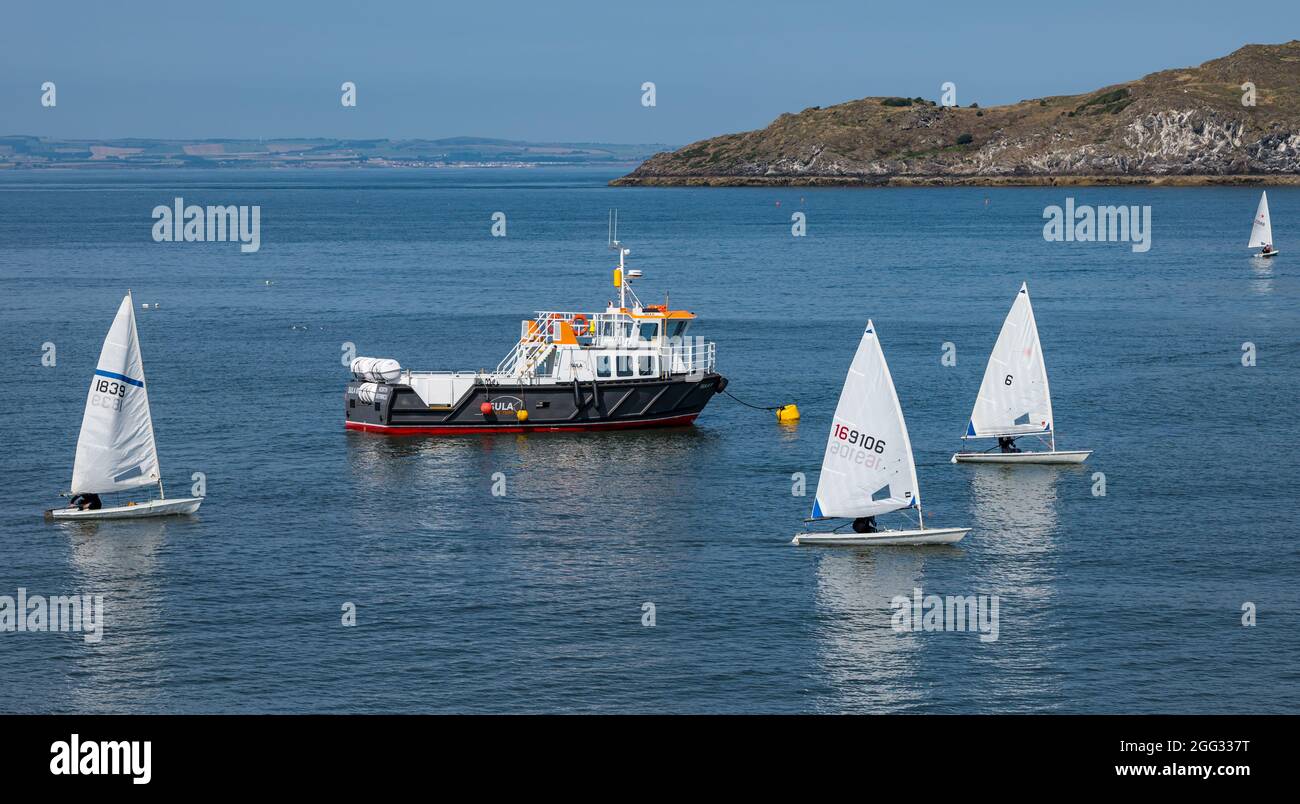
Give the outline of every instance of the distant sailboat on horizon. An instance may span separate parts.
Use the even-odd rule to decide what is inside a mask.
[[[104,342],[91,382],[76,450],[70,494],[84,502],[61,509],[50,509],[45,512],[46,520],[78,520],[123,519],[195,513],[203,498],[165,498],[155,440],[131,293],[127,292]],[[159,499],[111,507],[100,507],[99,494],[127,491],[157,483]]]
[[[970,528],[925,528],[915,464],[904,416],[873,323],[869,320],[849,369],[834,416],[823,461],[810,522],[837,519],[846,520],[834,530],[801,532],[793,538],[792,544],[857,546],[946,544],[960,541]],[[877,529],[874,517],[911,508],[917,510],[918,528],[901,530]],[[852,526],[854,531],[842,533],[837,530]]]
[[[1022,283],[990,355],[964,439],[997,438],[1000,451],[962,452],[953,455],[952,463],[1076,464],[1085,462],[1091,450],[1056,451],[1055,428],[1050,390],[1037,327],[1026,284]],[[1015,439],[1027,435],[1050,439],[1048,451],[1023,451],[1014,446]]]
[[[1253,223],[1247,248],[1263,248],[1256,256],[1265,257],[1272,257],[1279,253],[1273,245],[1273,237],[1271,225],[1271,220],[1266,191],[1262,191],[1261,197]]]

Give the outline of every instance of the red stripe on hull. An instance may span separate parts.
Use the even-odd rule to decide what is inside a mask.
[[[699,416],[698,412],[664,419],[650,420],[604,422],[570,425],[469,425],[408,427],[379,425],[349,421],[345,423],[347,429],[391,435],[448,435],[486,433],[572,432],[679,426],[689,425]]]

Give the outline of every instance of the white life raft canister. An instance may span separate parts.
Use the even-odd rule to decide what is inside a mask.
[[[365,382],[388,383],[396,382],[400,378],[402,370],[397,360],[365,357],[357,357],[351,362],[350,369],[355,379]]]

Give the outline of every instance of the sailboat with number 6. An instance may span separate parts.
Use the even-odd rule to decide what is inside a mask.
[[[915,464],[904,416],[873,323],[869,320],[851,365],[837,405],[823,460],[810,522],[843,520],[830,531],[809,531],[796,534],[792,543],[799,545],[875,546],[948,544],[959,541],[969,532],[969,528],[925,528]],[[917,528],[898,530],[880,529],[876,524],[876,516],[912,510],[917,514]]]
[[[1069,464],[1083,463],[1092,450],[1056,451],[1056,438],[1050,390],[1037,327],[1026,283],[1022,283],[990,356],[964,439],[997,438],[997,445],[983,452],[960,452],[952,456],[952,463]],[[1042,451],[1024,451],[1014,443],[1023,436],[1038,436],[1050,449]]]
[[[74,502],[66,508],[46,510],[46,520],[129,519],[193,513],[201,506],[202,498],[166,498],[162,484],[131,293],[127,293],[121,304],[103,345],[90,386],[76,451],[70,494]],[[102,507],[99,494],[127,491],[154,484],[158,485],[159,498],[109,507]]]

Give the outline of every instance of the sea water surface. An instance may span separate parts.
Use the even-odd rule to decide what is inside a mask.
[[[1300,190],[1269,190],[1280,257],[1264,263],[1243,247],[1260,191],[1246,188],[838,189],[609,189],[610,170],[32,172],[0,174],[0,347],[6,381],[0,423],[0,595],[102,594],[107,615],[100,643],[74,633],[0,632],[0,712],[1295,712],[1300,710],[1300,515],[1296,515],[1300,305]],[[419,369],[493,368],[535,309],[601,310],[612,294],[605,218],[615,206],[643,298],[694,311],[736,396],[760,407],[796,401],[804,415],[796,427],[718,396],[692,428],[638,432],[398,438],[344,432],[345,348]],[[928,523],[974,528],[960,545],[939,548],[814,549],[788,543],[809,511],[836,396],[866,319],[874,318],[910,428]],[[87,387],[105,332],[126,289],[134,291],[138,323],[167,492],[184,495],[202,472],[208,495],[199,516],[150,522],[49,525],[40,516],[67,488]],[[1084,468],[952,465],[995,336],[1022,280],[1029,283],[1050,374],[1060,447],[1096,450]],[[180,196],[188,203],[261,205],[261,250],[244,255],[235,243],[153,243],[151,210]],[[1136,254],[1127,243],[1046,243],[1042,210],[1069,197],[1081,204],[1151,205],[1152,249]],[[895,632],[890,599],[923,594],[999,596],[997,640],[969,632]],[[506,213],[507,237],[491,237],[494,212]],[[806,214],[807,236],[791,236],[793,212]]]

